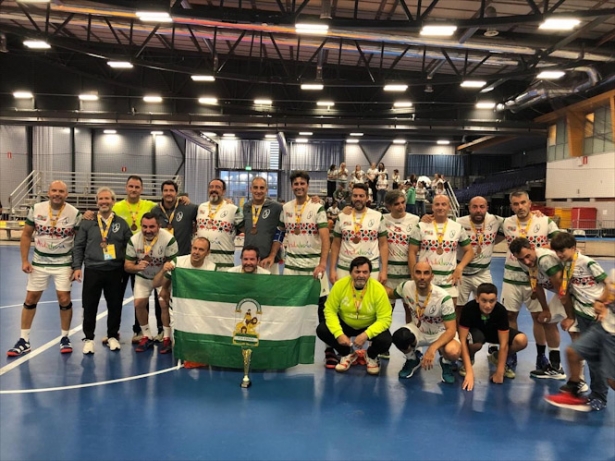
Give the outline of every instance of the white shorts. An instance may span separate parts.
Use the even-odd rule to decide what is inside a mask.
[[[554,295],[548,303],[549,310],[551,314],[551,319],[549,323],[559,323],[567,317],[564,306],[558,296]]]
[[[63,292],[71,292],[71,284],[72,268],[68,266],[51,267],[49,266],[33,266],[33,272],[28,275],[27,291],[36,292],[42,292],[47,289],[49,282],[49,278],[53,278],[56,291]]]
[[[523,304],[525,304],[529,311],[534,313],[543,311],[537,299],[531,299],[532,291],[531,286],[517,285],[504,282],[503,285],[501,298],[501,302],[509,312],[519,312]]]
[[[404,279],[394,278],[396,279],[387,278],[387,282],[386,282],[385,286],[395,290],[401,283],[412,280],[410,278]]]
[[[417,347],[427,347],[434,343],[444,332],[436,334],[428,334],[421,332],[417,326],[413,323],[409,323],[403,327],[408,328],[417,339]],[[456,331],[455,336],[452,340],[459,343],[459,337]]]
[[[134,294],[134,299],[149,299],[151,293],[153,289],[153,281],[137,276],[135,277]]]
[[[321,289],[319,297],[328,296],[330,289],[328,277],[326,271],[320,279]],[[307,272],[309,271],[300,271],[292,269],[284,268],[283,275],[312,275],[313,271]]]
[[[491,273],[489,268],[486,268],[475,274],[471,275],[463,275],[458,289],[457,306],[464,306],[470,299],[471,293],[475,299],[476,297],[476,290],[479,285],[483,283],[493,283]]]
[[[441,287],[453,298],[457,298],[458,296],[458,290],[456,285],[452,285],[454,286],[443,288],[445,287]]]

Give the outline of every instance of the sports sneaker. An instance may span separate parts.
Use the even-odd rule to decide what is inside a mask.
[[[20,356],[27,353],[31,351],[30,342],[22,338],[18,338],[20,339],[15,343],[14,347],[7,351],[7,357],[15,357]]]
[[[107,344],[108,346],[111,351],[115,351],[120,350],[121,346],[120,345],[119,340],[113,337],[109,337],[108,340]]]
[[[580,380],[578,383],[572,383],[569,381],[558,389],[562,392],[572,393],[577,394],[581,394],[585,393],[589,391],[589,387],[584,380]]]
[[[463,362],[459,365],[458,370],[457,370],[460,376],[465,377],[467,374],[466,368],[464,367]],[[474,360],[472,357],[471,362],[471,364],[474,365]]]
[[[398,374],[399,378],[404,379],[411,378],[416,370],[420,367],[421,361],[422,356],[419,351],[415,351],[415,359],[406,359],[406,360],[402,368]]]
[[[339,364],[339,359],[333,348],[326,348],[325,351],[325,367],[328,369],[335,369],[336,365]]]
[[[153,339],[155,342],[162,343],[164,340],[164,332],[162,331],[158,333]]]
[[[357,353],[353,352],[350,354],[342,357],[340,360],[339,364],[336,365],[335,370],[339,372],[346,372],[350,367],[352,365],[356,362],[357,358],[358,358]]]
[[[143,337],[143,335],[140,331],[139,333],[134,333],[131,341],[133,345],[134,344],[139,344]]]
[[[382,360],[389,360],[390,358],[390,352],[388,349],[387,351],[378,355],[378,358]]]
[[[65,336],[61,338],[60,345],[60,352],[63,354],[72,353],[73,349],[69,339],[67,336]]]
[[[560,366],[558,370],[554,368],[549,364],[546,369],[542,369],[534,370],[530,372],[530,377],[534,378],[543,379],[550,379],[563,380],[567,378],[562,367]]]
[[[594,398],[590,397],[587,403],[591,408],[592,411],[600,411],[606,408],[606,402],[599,398],[594,397]]]
[[[504,377],[509,379],[513,379],[516,377],[516,373],[514,369],[507,364],[506,364],[504,373]]]
[[[592,407],[588,403],[588,399],[574,395],[566,392],[561,393],[552,395],[548,395],[543,399],[550,404],[558,407],[571,409],[577,411],[588,412],[592,411]]]
[[[171,339],[167,337],[168,338],[164,338],[162,343],[159,347],[158,349],[160,354],[167,354],[171,352],[172,350],[172,344]]]
[[[380,371],[380,363],[378,358],[371,358],[368,356],[366,356],[366,369],[368,374],[373,375],[378,375]]]
[[[89,339],[84,339],[83,342],[83,354],[85,355],[94,354],[94,341]]]
[[[101,341],[103,345],[107,346],[109,341],[109,337],[108,336],[104,336]],[[118,335],[117,340],[119,341],[120,336],[119,332]]]
[[[589,391],[589,387],[587,383],[583,379],[579,381],[577,392],[580,393],[585,393]]]
[[[354,363],[354,365],[366,365],[367,363],[365,350],[361,349],[355,351],[357,357]]]
[[[143,352],[147,350],[152,348],[154,344],[153,340],[145,336],[143,336],[135,349],[136,352]]]
[[[448,383],[449,384],[453,384],[455,381],[455,377],[452,368],[451,363],[446,363],[444,362],[442,357],[441,356],[439,360],[442,370],[442,382]]]

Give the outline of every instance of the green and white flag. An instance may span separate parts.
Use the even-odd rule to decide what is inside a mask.
[[[243,368],[242,347],[253,347],[251,369],[284,369],[300,364],[314,364],[315,332],[317,324],[317,307],[321,283],[310,276],[278,276],[204,271],[176,268],[172,274],[173,292],[173,323],[175,339],[174,352],[176,358],[228,368]]]

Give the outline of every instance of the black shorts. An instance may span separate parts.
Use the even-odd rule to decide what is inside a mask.
[[[485,344],[483,343],[499,344],[499,340],[498,335],[494,337],[491,335],[487,338],[482,330],[475,328],[470,328],[469,332],[472,340],[470,342],[474,344]],[[508,345],[511,346],[516,335],[520,334],[520,332],[513,328],[509,328],[509,338]]]

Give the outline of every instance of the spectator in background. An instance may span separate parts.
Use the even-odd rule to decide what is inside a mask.
[[[359,183],[363,183],[365,180],[365,174],[362,169],[360,165],[356,165],[355,170],[352,174],[351,176],[351,180],[353,184]]]
[[[335,191],[333,195],[333,199],[337,202],[339,207],[343,209],[346,205],[349,194],[348,192],[342,183],[339,183],[338,186],[337,190]]]
[[[375,163],[372,162],[369,168],[366,173],[367,181],[368,186],[371,192],[372,197],[377,197],[376,187],[378,176],[378,170]]]
[[[416,183],[412,182],[406,186],[405,194],[406,194],[406,213],[416,214]]]
[[[347,168],[346,167],[346,162],[342,162],[338,171],[337,169],[337,175],[338,185],[342,184],[345,189],[348,181],[349,172]]]
[[[327,172],[327,197],[332,197],[336,189],[336,182],[338,175],[338,171],[335,164],[332,164]]]
[[[426,206],[427,194],[428,192],[425,184],[423,181],[419,181],[415,189],[415,201],[416,213],[419,217],[423,216],[426,212]]]
[[[392,184],[392,190],[399,189],[402,181],[398,169],[393,169],[393,174],[391,178]]]
[[[434,196],[441,195],[446,195],[446,193],[444,189],[444,183],[442,182],[437,182],[436,185],[434,193]]]
[[[388,174],[385,172],[379,172],[378,176],[377,185],[377,203],[376,208],[380,208],[384,206],[384,198],[388,189],[389,183],[388,178]]]

